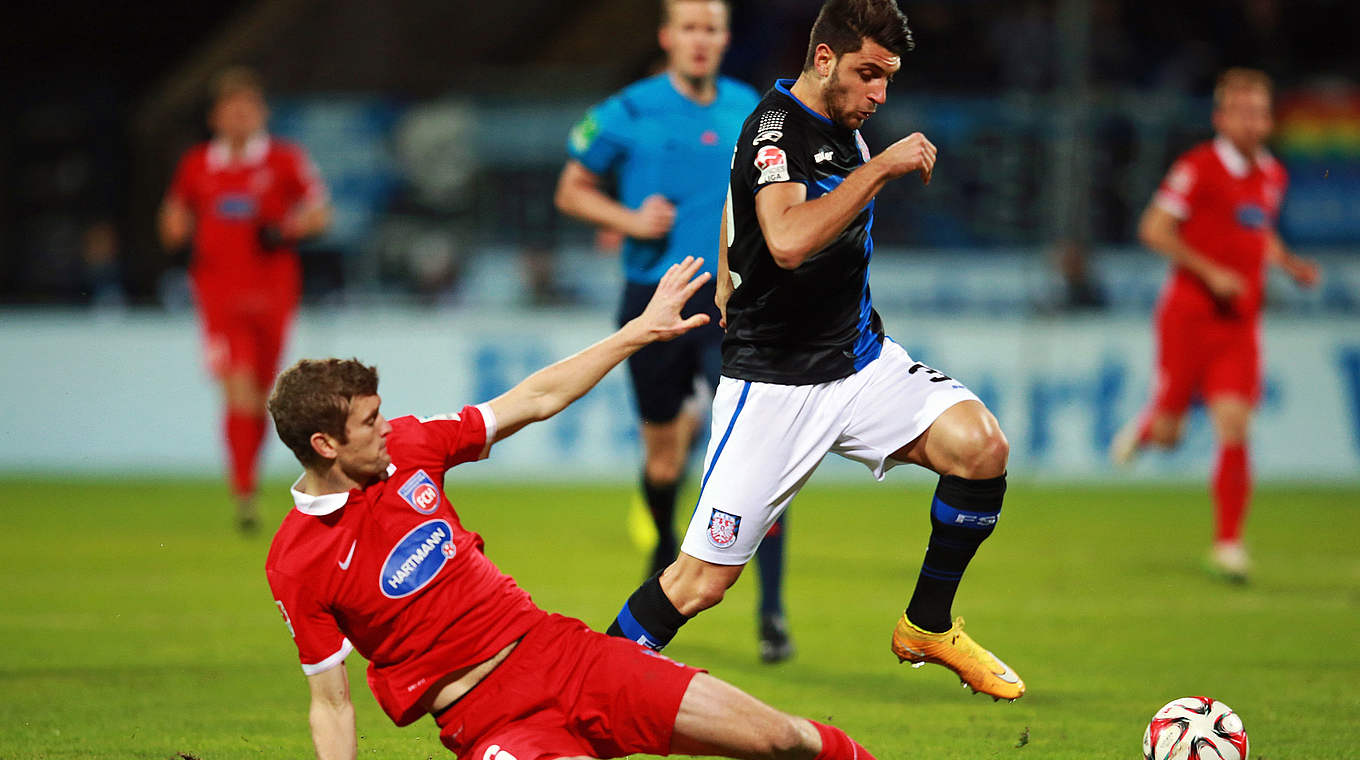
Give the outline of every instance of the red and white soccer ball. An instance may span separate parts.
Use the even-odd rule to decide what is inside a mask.
[[[1209,697],[1196,696],[1175,699],[1157,711],[1145,731],[1143,742],[1143,753],[1145,760],[1247,760],[1249,747],[1248,737],[1241,719],[1226,705]]]

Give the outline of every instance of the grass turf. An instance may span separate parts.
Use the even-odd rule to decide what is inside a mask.
[[[1360,740],[1360,487],[1264,487],[1256,495],[1249,533],[1256,563],[1252,584],[1240,588],[1213,581],[1199,569],[1209,531],[1210,509],[1201,487],[1060,487],[1013,483],[999,528],[970,567],[955,606],[977,639],[1005,659],[1026,679],[1030,694],[1012,705],[970,694],[944,669],[900,667],[887,648],[890,630],[909,593],[925,546],[928,491],[915,486],[845,487],[813,483],[792,507],[787,602],[799,654],[791,663],[764,667],[755,657],[754,581],[742,579],[723,604],[689,623],[667,654],[710,671],[785,710],[837,723],[881,758],[1137,758],[1144,724],[1156,709],[1174,697],[1205,693],[1227,702],[1244,718],[1256,760],[1352,758]],[[311,758],[306,715],[307,688],[261,571],[268,537],[241,538],[230,528],[230,508],[217,482],[105,480],[0,479],[0,547],[5,579],[0,592],[0,758]],[[547,609],[573,614],[602,629],[640,578],[645,558],[625,537],[626,488],[462,486],[453,472],[448,489],[466,524],[486,536],[489,554]],[[448,758],[430,720],[399,730],[385,719],[365,687],[360,656],[348,662],[358,717],[360,758]],[[287,509],[286,485],[276,482],[264,508],[271,526]]]

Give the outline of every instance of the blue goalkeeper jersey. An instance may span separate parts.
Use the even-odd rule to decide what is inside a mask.
[[[593,173],[613,179],[616,199],[635,210],[647,196],[660,193],[676,207],[675,223],[667,237],[656,240],[626,239],[621,256],[627,281],[655,285],[670,266],[688,255],[703,256],[706,270],[715,273],[723,203],[726,197],[733,147],[744,120],[760,100],[754,89],[733,79],[718,77],[716,100],[704,106],[678,93],[666,72],[634,83],[590,109],[569,133],[568,154]]]

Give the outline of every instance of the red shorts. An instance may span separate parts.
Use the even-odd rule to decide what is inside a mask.
[[[1230,320],[1164,308],[1157,314],[1158,364],[1153,383],[1152,408],[1158,412],[1179,416],[1196,400],[1211,400],[1217,396],[1230,395],[1241,396],[1254,405],[1260,397],[1262,383],[1259,320]]]
[[[196,285],[194,289],[204,337],[205,361],[210,372],[219,378],[238,370],[248,370],[261,388],[269,388],[273,383],[286,336],[297,306],[297,297],[286,293],[272,294],[263,292],[231,293]]]
[[[669,755],[674,722],[688,685],[701,670],[678,663],[631,641],[594,632],[579,620],[553,614],[528,632],[508,659],[436,719],[443,744],[464,760],[543,760],[567,756],[619,757],[637,753]]]

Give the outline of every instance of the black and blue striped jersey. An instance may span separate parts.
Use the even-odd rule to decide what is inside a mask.
[[[869,160],[869,151],[858,131],[842,127],[805,106],[789,92],[794,80],[778,80],[744,123],[733,156],[728,207],[728,264],[736,288],[727,304],[727,328],[723,343],[723,375],[739,379],[793,385],[827,382],[853,374],[878,356],[884,339],[881,319],[872,307],[868,277],[873,245],[871,234],[874,204],[871,200],[839,236],[792,271],[779,268],[771,255],[756,217],[755,195],[766,186],[787,181],[806,184],[808,201],[835,190],[848,174]]]

